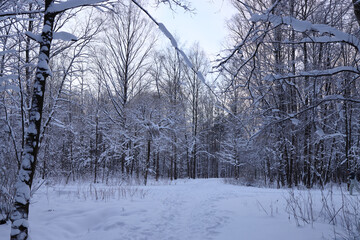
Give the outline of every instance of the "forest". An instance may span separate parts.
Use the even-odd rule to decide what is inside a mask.
[[[360,43],[359,29],[360,15],[360,1],[306,0],[230,0],[237,13],[227,21],[228,36],[223,48],[215,60],[210,60],[199,44],[183,45],[181,36],[175,38],[166,28],[166,23],[157,22],[146,10],[149,5],[164,4],[172,11],[196,12],[187,0],[156,0],[152,1],[118,0],[45,1],[27,0],[5,0],[0,3],[0,221],[7,220],[13,204],[21,217],[11,220],[26,219],[33,179],[64,179],[66,183],[81,180],[105,183],[114,178],[135,179],[145,185],[150,180],[196,178],[234,178],[243,184],[282,188],[303,186],[307,188],[322,187],[329,183],[346,183],[349,173],[359,171],[360,145],[360,121],[359,70],[358,66]],[[20,231],[26,224],[15,226]]]

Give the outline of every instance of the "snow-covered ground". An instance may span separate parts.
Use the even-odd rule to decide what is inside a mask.
[[[300,227],[296,226],[294,219],[285,210],[288,190],[281,190],[238,186],[226,184],[220,179],[201,179],[197,180],[181,180],[147,186],[111,186],[83,184],[79,185],[70,185],[42,186],[34,195],[30,211],[31,239],[60,240],[94,240],[147,239],[151,240],[172,239],[200,240],[204,239],[243,240],[289,240],[303,240],[332,239],[334,228],[330,225],[316,222],[313,226],[306,224]],[[10,224],[0,226],[0,240],[9,240]],[[315,190],[311,193],[315,197],[321,193]]]

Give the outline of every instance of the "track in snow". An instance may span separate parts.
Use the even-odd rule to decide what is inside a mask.
[[[290,220],[288,215],[285,211],[285,200],[286,190],[265,189],[228,185],[223,183],[222,179],[203,179],[199,180],[178,180],[170,184],[133,187],[142,190],[147,193],[125,198],[110,198],[105,201],[97,201],[81,195],[86,196],[85,187],[73,186],[66,186],[44,187],[37,192],[33,199],[30,212],[31,239],[62,240],[121,240],[125,239],[132,240],[186,240],[216,239],[231,240],[257,240],[275,239],[280,240],[306,240],[310,239],[315,240],[331,236],[332,228],[328,225],[318,224],[313,228],[309,226],[299,228]],[[0,229],[0,240],[9,239],[10,225],[2,225]],[[99,185],[98,189],[107,187]]]

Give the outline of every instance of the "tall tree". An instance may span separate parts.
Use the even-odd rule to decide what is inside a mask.
[[[197,171],[198,159],[200,143],[199,139],[200,125],[202,120],[201,117],[202,116],[201,111],[201,102],[204,91],[205,86],[198,77],[197,72],[202,72],[205,77],[208,68],[208,64],[206,59],[205,54],[200,48],[198,43],[191,48],[189,56],[190,61],[193,63],[194,69],[185,69],[185,76],[186,86],[185,93],[188,97],[188,101],[187,106],[189,109],[189,113],[191,121],[191,137],[189,140],[191,156],[189,160],[188,166],[188,171],[189,177],[194,178],[198,177]]]
[[[131,145],[126,137],[126,124],[127,120],[126,111],[127,103],[134,97],[147,88],[148,84],[146,77],[149,72],[149,58],[154,42],[154,37],[151,33],[152,27],[148,21],[141,16],[141,12],[130,0],[125,3],[122,3],[117,6],[114,12],[109,13],[109,24],[104,26],[104,43],[98,48],[106,54],[101,54],[95,51],[97,74],[104,83],[114,108],[115,118],[119,122],[120,126],[119,142],[123,149],[121,160],[121,169],[124,174],[126,162],[125,163],[127,149]]]

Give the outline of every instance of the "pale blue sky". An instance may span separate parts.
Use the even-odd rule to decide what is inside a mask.
[[[194,14],[185,11],[179,8],[176,9],[176,12],[171,11],[167,6],[162,5],[157,9],[148,7],[149,11],[157,21],[162,22],[173,35],[180,39],[180,44],[184,44],[187,48],[195,42],[199,42],[201,48],[205,50],[209,57],[212,59],[221,48],[228,33],[226,25],[226,21],[235,13],[234,7],[230,4],[230,0],[191,0],[192,7],[196,9],[196,13]]]

